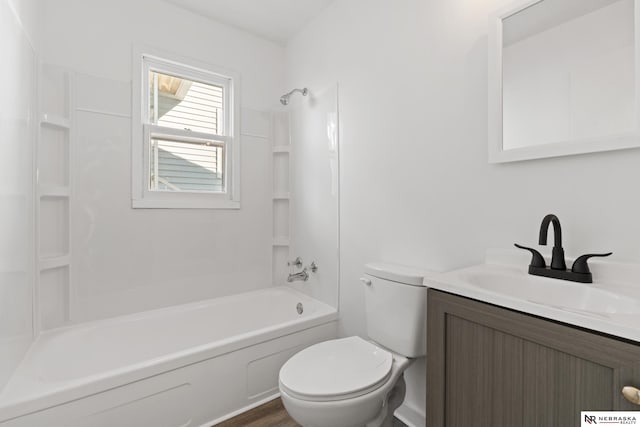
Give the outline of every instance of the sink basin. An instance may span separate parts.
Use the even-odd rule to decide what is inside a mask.
[[[490,265],[486,264],[472,267],[443,274],[440,280],[444,280],[455,286],[460,286],[483,292],[516,299],[568,311],[596,315],[627,314],[640,314],[640,299],[605,289],[593,284],[584,284],[540,277],[527,274],[524,268],[508,266]]]
[[[586,284],[533,276],[509,267],[485,266],[488,268],[474,268],[458,271],[459,279],[463,281],[468,285],[491,292],[509,296],[538,304],[565,309],[591,313],[613,314],[618,313],[640,313],[640,300],[599,288],[591,284]]]
[[[605,260],[592,262],[591,269],[595,283],[587,284],[529,275],[527,271],[528,254],[505,250],[494,249],[487,251],[486,263],[438,274],[425,278],[425,285],[431,288],[521,312],[627,339],[640,343],[640,268],[640,264],[626,264]],[[567,259],[569,265],[574,259]]]

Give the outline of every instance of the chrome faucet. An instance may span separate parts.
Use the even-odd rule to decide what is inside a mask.
[[[309,275],[307,271],[307,270],[306,266],[303,270],[297,273],[291,274],[291,273],[288,275],[287,282],[302,281],[306,281],[309,279]]]

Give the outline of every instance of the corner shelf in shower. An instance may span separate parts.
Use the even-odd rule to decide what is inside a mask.
[[[273,200],[290,200],[290,193],[274,193],[273,196]]]
[[[73,179],[71,168],[74,132],[75,104],[75,74],[67,69],[51,65],[39,63],[39,106],[36,160],[39,173],[35,211],[38,224],[36,230],[37,270],[33,295],[33,322],[35,335],[41,331],[62,326],[73,317],[71,312],[75,306],[74,294],[71,283],[71,257],[72,253],[70,228],[71,224],[71,206]]]
[[[277,286],[285,285],[288,273],[287,262],[290,258],[291,242],[290,214],[292,201],[295,197],[291,192],[290,164],[292,160],[291,129],[289,112],[276,111],[271,113],[270,139],[271,163],[271,169],[273,182],[272,197],[272,283]]]
[[[292,148],[288,145],[284,145],[280,146],[274,146],[273,149],[273,153],[276,154],[281,154],[290,153],[291,149]]]
[[[40,184],[38,192],[41,198],[66,198],[70,197],[70,188],[67,186],[42,185]]]
[[[40,123],[42,126],[46,126],[64,129],[71,129],[71,123],[69,119],[63,116],[49,113],[43,113],[41,116]]]
[[[70,255],[62,255],[60,256],[44,257],[39,260],[39,270],[42,271],[65,267],[70,265]]]
[[[289,246],[290,242],[288,237],[280,236],[278,237],[274,237],[273,240],[273,246],[278,247],[285,247]]]

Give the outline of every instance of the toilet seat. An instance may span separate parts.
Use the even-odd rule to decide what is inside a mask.
[[[312,401],[330,401],[348,399],[369,393],[379,388],[388,380],[391,373],[393,362],[393,355],[388,351],[357,336],[323,342],[306,348],[289,359],[282,367],[279,375],[281,389],[293,397],[303,400]]]

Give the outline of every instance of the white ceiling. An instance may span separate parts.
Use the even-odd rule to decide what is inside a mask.
[[[281,44],[285,43],[330,4],[334,0],[165,0],[175,5],[218,21],[235,26],[249,32]]]

